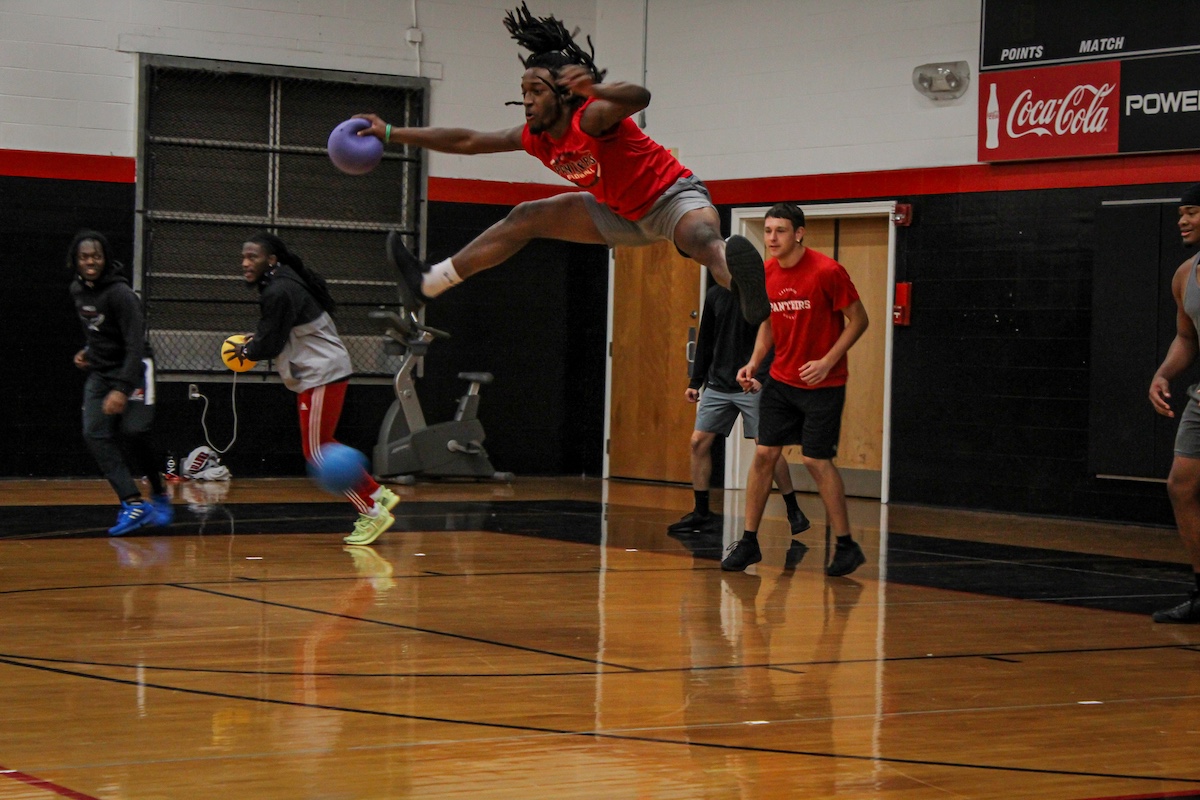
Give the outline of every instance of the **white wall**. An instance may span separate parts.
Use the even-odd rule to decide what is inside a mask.
[[[679,149],[681,159],[704,178],[724,179],[954,165],[975,162],[976,90],[981,3],[975,0],[650,0],[647,84],[655,94],[647,116],[647,132],[659,142]],[[961,99],[939,103],[924,98],[911,87],[912,69],[925,62],[967,60],[973,73],[970,89]]]
[[[980,0],[532,0],[535,14],[553,13],[595,40],[598,64],[611,70],[609,80],[643,80],[643,9],[648,7],[645,76],[654,99],[646,114],[647,132],[662,143],[679,149],[682,160],[707,180],[964,164],[975,162],[975,94]],[[135,154],[136,61],[141,52],[416,76],[418,51],[403,36],[414,20],[410,0],[0,0],[0,148],[123,156]],[[520,63],[500,19],[517,0],[415,0],[417,20],[424,35],[420,73],[433,80],[431,123],[494,130],[522,123],[520,109],[502,104],[519,98]],[[560,181],[528,156],[518,153],[470,157],[430,154],[432,176],[553,184]],[[910,86],[911,69],[922,62],[965,59],[972,65],[972,88],[962,99],[939,105],[920,96]]]

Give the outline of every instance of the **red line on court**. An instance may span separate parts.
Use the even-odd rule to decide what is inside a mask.
[[[8,769],[0,764],[0,776],[13,779],[34,787],[48,791],[58,795],[76,800],[100,800],[93,796],[79,792],[16,770]]]

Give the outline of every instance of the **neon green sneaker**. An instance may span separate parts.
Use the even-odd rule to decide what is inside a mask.
[[[393,510],[398,503],[400,497],[386,487],[381,485],[379,490],[379,494],[376,503],[388,511]]]
[[[394,524],[396,518],[385,508],[379,506],[377,515],[373,517],[366,514],[360,514],[351,534],[343,538],[344,543],[356,545],[369,545]]]

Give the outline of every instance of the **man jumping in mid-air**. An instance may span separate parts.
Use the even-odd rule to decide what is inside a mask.
[[[401,293],[405,305],[414,309],[472,275],[506,261],[535,237],[613,246],[641,246],[665,239],[673,242],[680,251],[709,269],[716,282],[736,293],[743,317],[756,326],[769,316],[762,259],[751,243],[740,235],[722,239],[718,214],[703,183],[664,148],[645,135],[630,118],[649,105],[650,91],[632,83],[602,83],[605,71],[597,68],[590,53],[583,51],[559,19],[533,17],[525,4],[506,15],[505,24],[514,39],[532,54],[521,61],[526,68],[521,84],[526,124],[503,131],[485,132],[454,128],[395,128],[374,114],[357,115],[372,122],[359,135],[373,135],[388,143],[401,143],[454,154],[476,154],[524,150],[586,192],[571,192],[521,204],[449,259],[428,266],[411,255],[395,231],[388,238],[388,255],[402,274]]]

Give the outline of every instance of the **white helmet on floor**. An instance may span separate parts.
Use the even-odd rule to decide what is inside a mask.
[[[182,463],[181,474],[186,478],[201,481],[230,481],[231,475],[227,467],[221,464],[217,452],[208,446],[200,446],[191,451]]]

